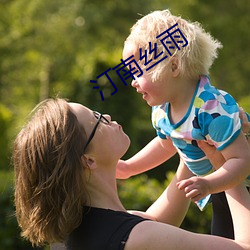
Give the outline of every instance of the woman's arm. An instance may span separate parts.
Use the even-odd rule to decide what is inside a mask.
[[[181,224],[186,214],[190,204],[190,200],[185,197],[185,193],[177,188],[176,183],[181,180],[194,176],[188,169],[185,165],[182,160],[181,160],[178,168],[175,175],[168,186],[158,199],[148,208],[146,212],[136,211],[128,211],[131,213],[149,219],[165,223],[179,227]]]
[[[130,235],[125,247],[125,250],[129,250],[136,249],[136,250],[145,249],[164,250],[171,249],[179,250],[188,249],[196,250],[194,249],[202,249],[206,250],[215,249],[246,250],[250,250],[250,239],[249,235],[250,215],[250,197],[248,192],[244,185],[240,185],[226,191],[226,193],[233,220],[235,236],[235,240],[232,240],[216,236],[197,234],[186,231],[169,225],[157,222],[149,221],[142,222],[135,226]],[[219,162],[219,166],[224,163],[223,157],[221,157],[221,153],[212,149],[214,148],[203,142],[202,141],[201,146],[210,159],[213,159],[216,164]],[[167,190],[163,194],[163,198],[160,197],[159,199],[151,208],[159,202],[158,205],[162,205],[160,201],[164,202],[164,198]],[[174,178],[170,185],[175,182]],[[174,208],[166,206],[171,210]],[[155,216],[159,210],[158,211],[156,206],[156,212]],[[168,211],[164,213],[167,215]],[[180,170],[183,167],[179,167]]]
[[[190,204],[190,199],[187,199],[184,192],[178,189],[176,183],[181,180],[189,178],[193,175],[188,169],[181,159],[176,173],[171,182],[159,198],[150,206],[146,212],[149,215],[155,217],[157,221],[165,223],[176,226],[180,226],[186,214]]]
[[[232,216],[234,228],[235,238],[235,240],[248,244],[250,250],[250,235],[249,231],[250,219],[250,196],[248,191],[246,187],[243,184],[233,188],[225,191],[229,205]]]
[[[230,190],[226,191],[229,205],[232,215],[235,228],[235,240],[232,240],[216,236],[199,234],[193,233],[162,223],[151,221],[145,221],[138,224],[134,227],[125,246],[125,250],[142,250],[146,249],[163,250],[181,250],[185,249],[189,250],[208,250],[212,249],[217,250],[223,249],[238,250],[250,250],[250,244],[249,230],[250,220],[250,198],[245,187],[241,185]]]

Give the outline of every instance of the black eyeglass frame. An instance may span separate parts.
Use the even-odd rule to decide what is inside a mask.
[[[97,117],[97,122],[92,131],[89,137],[89,139],[88,139],[84,148],[84,153],[86,149],[92,140],[96,132],[98,126],[100,122],[103,122],[105,124],[110,124],[110,121],[107,119],[100,113],[96,111],[93,111],[93,113],[95,117],[96,119]]]

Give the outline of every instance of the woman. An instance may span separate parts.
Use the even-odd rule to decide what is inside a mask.
[[[144,213],[131,214],[126,211],[118,197],[116,182],[116,166],[118,161],[128,149],[130,142],[128,137],[117,122],[111,121],[111,117],[107,115],[102,115],[76,103],[68,103],[62,99],[50,99],[41,103],[35,110],[31,119],[18,135],[15,141],[13,157],[15,172],[15,198],[17,219],[22,230],[22,235],[35,245],[42,245],[47,243],[64,242],[67,249],[89,249],[93,250],[132,249],[213,249],[250,249],[250,242],[249,233],[247,229],[250,223],[250,201],[246,189],[242,185],[227,191],[227,196],[232,213],[235,229],[235,240],[231,240],[213,236],[196,234],[174,227],[180,224],[187,209],[189,202],[185,197],[185,193],[177,188],[177,182],[182,179],[187,178],[191,175],[181,162],[176,175],[169,186],[155,203]]]

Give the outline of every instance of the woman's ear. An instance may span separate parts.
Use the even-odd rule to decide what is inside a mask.
[[[173,77],[177,77],[180,73],[180,63],[178,58],[176,57],[172,57],[171,60],[171,68],[173,75]]]
[[[87,163],[87,165],[89,169],[93,169],[97,168],[95,161],[93,158],[85,155],[82,156],[82,160],[83,160],[86,165]]]

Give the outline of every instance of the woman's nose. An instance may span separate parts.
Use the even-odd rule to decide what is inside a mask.
[[[110,122],[111,122],[111,116],[107,114],[102,115]]]

